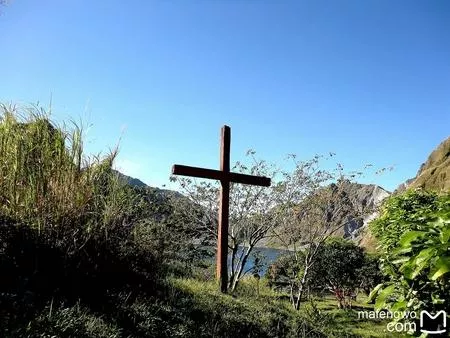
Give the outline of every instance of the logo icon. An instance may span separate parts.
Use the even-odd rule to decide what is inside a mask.
[[[421,327],[420,331],[424,333],[433,334],[441,334],[446,332],[447,323],[447,319],[446,312],[442,310],[433,315],[426,311],[421,311],[420,316],[420,327]]]

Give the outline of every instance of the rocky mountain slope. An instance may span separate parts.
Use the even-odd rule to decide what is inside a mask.
[[[399,186],[395,192],[399,193],[409,188],[419,188],[441,192],[450,190],[450,137],[449,137],[441,143],[429,156],[425,163],[422,164],[418,171],[416,177],[408,180]]]
[[[356,214],[363,211],[364,213],[362,217],[355,218],[351,218],[346,215],[342,215],[342,221],[345,222],[346,216],[348,219],[341,231],[337,233],[345,238],[353,239],[357,239],[358,236],[369,222],[376,217],[376,208],[380,205],[381,201],[388,197],[391,193],[377,185],[371,184],[362,184],[350,182],[346,182],[343,189],[352,202],[352,210],[349,212]]]

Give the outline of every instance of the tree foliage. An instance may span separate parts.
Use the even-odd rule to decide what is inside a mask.
[[[332,238],[319,249],[316,262],[314,264],[311,272],[310,283],[312,287],[328,289],[336,298],[340,308],[348,307],[351,303],[352,296],[356,295],[356,290],[360,283],[360,270],[364,263],[364,254],[363,249],[357,246],[352,242],[336,238]]]
[[[437,212],[441,208],[439,198],[437,194],[430,192],[418,190],[410,190],[401,195],[391,197],[384,201],[380,211],[380,216],[375,220],[371,222],[370,228],[372,233],[379,239],[382,250],[386,252],[396,247],[399,239],[406,231],[419,230],[427,226],[427,222],[433,213]]]
[[[366,252],[364,256],[364,262],[362,266],[358,271],[359,289],[363,291],[367,295],[380,283],[385,280],[381,270],[381,258],[379,254],[371,253]]]

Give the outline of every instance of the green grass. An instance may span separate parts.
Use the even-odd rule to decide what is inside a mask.
[[[358,298],[351,309],[346,310],[338,309],[337,301],[330,296],[313,299],[318,311],[314,313],[309,302],[305,301],[298,312],[294,310],[285,295],[275,292],[266,286],[263,279],[260,283],[259,296],[257,292],[256,281],[251,277],[243,280],[240,286],[234,295],[224,295],[217,291],[217,285],[213,282],[204,282],[193,279],[175,279],[171,280],[172,285],[177,289],[191,295],[205,311],[213,313],[217,307],[223,308],[223,312],[230,311],[228,315],[224,314],[223,320],[238,313],[247,321],[255,321],[262,327],[269,327],[275,316],[283,317],[288,324],[301,321],[309,323],[312,327],[328,336],[335,337],[342,337],[349,336],[369,338],[396,337],[404,336],[397,333],[390,333],[386,330],[387,320],[358,319],[358,311],[364,310],[368,311],[373,310],[373,306],[366,303],[366,297],[362,296]]]
[[[357,319],[357,310],[363,309],[372,310],[371,306],[365,304],[362,297],[352,310],[338,310],[336,301],[329,297],[314,300],[318,310],[314,312],[310,303],[305,302],[299,311],[292,309],[288,300],[280,299],[280,294],[275,293],[262,283],[258,296],[253,278],[246,279],[234,295],[222,294],[214,281],[205,282],[194,279],[178,278],[169,278],[155,296],[135,295],[131,292],[111,294],[108,301],[113,307],[106,311],[93,310],[84,304],[78,303],[74,305],[50,304],[43,308],[29,324],[27,328],[19,332],[30,337],[72,336],[83,337],[239,337],[363,337],[369,338],[388,337],[402,337],[398,334],[388,334],[385,330],[387,321],[361,320]]]
[[[225,336],[249,336],[256,337],[260,336],[275,337],[289,336],[292,329],[289,321],[292,313],[286,303],[281,303],[275,298],[264,293],[257,296],[251,293],[252,286],[245,283],[235,295],[225,295],[219,292],[215,282],[204,282],[193,279],[171,279],[170,284],[175,295],[168,298],[173,300],[179,297],[189,301],[189,308],[177,308],[191,318],[206,316],[200,333],[202,335]]]
[[[355,301],[351,309],[338,309],[337,305],[337,301],[330,296],[322,298],[317,298],[314,300],[316,303],[318,308],[332,318],[332,322],[334,327],[339,330],[347,330],[359,336],[367,338],[396,337],[402,337],[403,335],[396,333],[389,333],[386,329],[386,325],[390,322],[387,320],[363,319],[358,318],[358,311],[372,311],[374,306],[366,303],[367,298],[364,296],[359,296],[356,302]]]

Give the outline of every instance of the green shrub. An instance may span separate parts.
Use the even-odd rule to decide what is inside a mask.
[[[397,246],[399,238],[407,231],[416,230],[421,230],[426,224],[433,212],[437,212],[441,208],[439,199],[436,193],[418,190],[410,190],[400,195],[391,197],[384,201],[381,208],[380,216],[375,220],[370,223],[370,229],[379,241],[383,252],[387,252]]]
[[[411,310],[444,311],[450,312],[450,308],[447,301],[450,297],[450,198],[450,194],[439,195],[421,191],[410,191],[402,195],[393,197],[386,202],[382,216],[371,224],[371,228],[380,241],[383,252],[383,270],[389,279],[386,283],[379,285],[372,293],[371,298],[376,298],[376,308],[390,307],[398,311]]]

